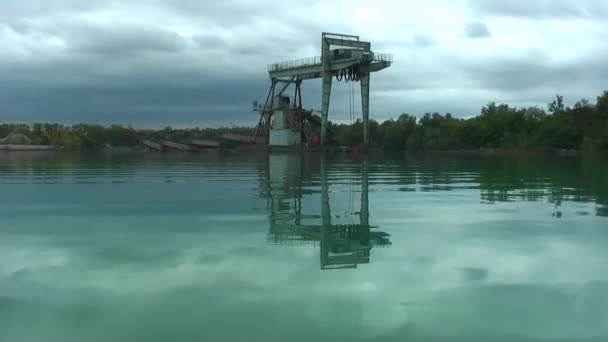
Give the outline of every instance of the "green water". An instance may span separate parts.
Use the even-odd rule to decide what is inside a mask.
[[[603,158],[423,157],[368,159],[292,154],[262,155],[206,154],[113,154],[93,156],[72,154],[0,154],[0,341],[525,341],[608,341],[608,160]]]

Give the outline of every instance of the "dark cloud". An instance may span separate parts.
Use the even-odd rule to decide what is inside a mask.
[[[471,22],[466,24],[465,29],[465,34],[467,37],[476,39],[477,38],[485,38],[490,36],[491,34],[489,29],[486,24],[485,24],[481,22]]]
[[[320,33],[324,31],[354,33],[371,42],[375,51],[393,53],[396,61],[391,68],[372,77],[372,115],[380,120],[402,112],[449,111],[457,115],[468,115],[488,100],[525,99],[537,104],[548,102],[544,95],[565,89],[591,98],[602,89],[606,76],[601,58],[606,57],[601,48],[606,33],[599,29],[576,40],[577,44],[538,48],[542,53],[531,53],[526,45],[500,52],[501,35],[483,42],[484,49],[496,47],[496,52],[484,55],[475,49],[464,51],[452,47],[478,43],[466,39],[490,36],[489,26],[498,32],[501,23],[492,20],[506,16],[526,17],[530,25],[540,16],[564,19],[583,16],[591,18],[606,9],[602,2],[501,2],[495,1],[471,2],[472,14],[453,22],[466,22],[465,35],[450,31],[450,21],[438,17],[437,25],[425,25],[425,19],[407,18],[394,22],[384,19],[369,28],[355,27],[322,10],[326,3],[297,1],[289,7],[279,7],[271,0],[251,2],[243,0],[216,1],[172,0],[133,1],[105,0],[90,2],[71,0],[24,1],[4,0],[0,7],[0,121],[130,122],[139,126],[160,126],[177,123],[203,125],[207,122],[256,122],[250,108],[251,101],[265,99],[269,81],[266,66],[271,63],[320,55]],[[348,118],[348,86],[336,83],[332,91],[331,120]],[[320,101],[320,81],[305,81],[304,96],[306,107],[318,109]],[[374,22],[371,10],[364,19]],[[561,58],[549,51],[565,52]],[[479,97],[480,91],[495,98]],[[445,1],[446,9],[455,4]],[[426,13],[419,9],[410,13]]]
[[[87,5],[77,2],[53,0],[47,2],[24,4],[15,0],[5,3],[3,13],[11,13],[11,21],[0,15],[0,27],[5,26],[15,41],[28,44],[19,48],[33,54],[26,59],[0,53],[0,59],[7,61],[0,66],[0,100],[0,121],[49,121],[119,123],[132,122],[138,125],[159,126],[172,123],[197,124],[225,121],[253,124],[257,119],[250,110],[251,101],[265,96],[268,84],[266,65],[271,62],[297,58],[318,45],[318,35],[302,34],[301,30],[322,31],[309,19],[267,16],[271,2],[251,4],[240,1],[216,2],[212,3],[180,0],[132,4],[133,9],[148,14],[135,17],[124,16],[124,9],[119,10],[119,15],[110,18],[105,12],[118,9],[124,4],[111,0]],[[194,25],[188,36],[178,29],[182,21],[175,22],[175,17]],[[159,22],[153,20],[155,11],[161,14]]]
[[[237,85],[229,81],[214,80],[206,81],[202,79],[197,83],[165,85],[161,80],[146,85],[128,86],[119,84],[106,86],[68,86],[51,88],[47,87],[7,88],[0,92],[0,100],[4,109],[2,119],[9,121],[60,121],[68,123],[95,122],[107,124],[116,123],[135,123],[149,127],[161,127],[168,124],[205,126],[208,121],[221,121],[253,124],[256,119],[250,109],[251,100],[261,97],[263,82],[241,80]]]

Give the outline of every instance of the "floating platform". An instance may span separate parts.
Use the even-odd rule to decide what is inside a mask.
[[[219,139],[227,141],[237,142],[244,143],[265,144],[266,144],[267,140],[266,137],[256,137],[254,140],[252,136],[230,133],[223,133],[219,138]]]
[[[144,140],[142,143],[143,145],[149,149],[158,151],[162,151],[163,149],[162,145],[159,144],[150,140]]]
[[[183,144],[170,141],[166,140],[168,141],[164,141],[160,144],[169,148],[184,151],[189,151],[193,149],[188,145]]]
[[[303,152],[316,152],[345,153],[350,155],[369,154],[377,155],[383,152],[381,148],[372,146],[368,147],[324,146],[318,145],[302,146],[304,145],[282,146],[271,146],[264,143],[253,143],[251,137],[237,134],[226,134],[222,136],[223,140],[199,139],[193,139],[187,144],[179,143],[167,140],[158,143],[151,140],[143,140],[141,144],[152,151],[182,151],[193,152],[207,150],[231,150],[236,152],[253,153],[266,153],[271,152],[280,153]],[[257,141],[266,140],[266,137],[259,137]]]

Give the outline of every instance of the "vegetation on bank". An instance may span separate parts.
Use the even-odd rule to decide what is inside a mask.
[[[57,124],[35,123],[30,125],[18,124],[0,124],[0,137],[10,137],[12,141],[6,141],[6,143],[41,145],[54,145],[69,148],[101,148],[108,145],[115,147],[131,147],[139,145],[144,139],[161,140],[184,141],[195,139],[203,139],[215,137],[227,133],[233,133],[253,136],[255,129],[247,127],[236,127],[177,129],[167,127],[158,130],[148,129],[135,129],[130,126],[115,125],[107,126],[92,124],[77,124],[70,126]]]
[[[583,99],[571,107],[565,105],[562,96],[557,95],[547,108],[531,107],[516,108],[508,105],[491,103],[483,107],[479,115],[466,119],[454,118],[451,114],[427,113],[420,118],[407,114],[402,114],[398,118],[382,122],[370,121],[370,138],[373,143],[389,149],[399,149],[418,150],[424,149],[441,150],[450,150],[488,148],[521,149],[551,148],[564,149],[608,149],[608,91],[606,91],[593,103]],[[332,125],[338,143],[345,145],[359,145],[362,141],[362,123],[358,121],[351,125]]]
[[[491,103],[482,108],[479,115],[467,119],[455,118],[451,114],[427,113],[420,118],[407,114],[401,114],[398,118],[381,122],[370,120],[370,139],[373,144],[392,150],[454,150],[488,148],[521,149],[555,148],[562,149],[608,149],[608,90],[593,103],[583,99],[571,107],[565,105],[562,97],[558,95],[545,109],[537,107],[512,107],[508,105]],[[106,126],[91,124],[64,125],[35,123],[30,125],[0,124],[0,138],[5,137],[3,143],[62,146],[68,148],[99,148],[106,145],[117,146],[136,146],[144,139],[182,141],[213,138],[226,133],[234,133],[253,136],[255,128],[239,127],[176,129],[169,127],[160,130],[140,129],[118,125]],[[361,120],[351,124],[329,124],[339,145],[360,146],[363,141]]]

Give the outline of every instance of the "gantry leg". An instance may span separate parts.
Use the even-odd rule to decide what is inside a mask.
[[[362,75],[360,79],[361,87],[362,113],[363,133],[363,142],[364,146],[368,146],[370,141],[369,140],[369,92],[370,74],[371,73],[367,72]]]
[[[269,140],[269,122],[270,122],[269,118],[270,114],[269,114],[272,107],[272,104],[274,97],[275,88],[277,83],[275,79],[273,79],[265,102],[262,111],[260,115],[260,119],[253,137],[252,142],[258,137],[259,131],[262,125],[263,121],[265,121],[267,131],[266,134],[266,144]]]
[[[321,144],[324,145],[327,143],[327,135],[328,115],[330,99],[332,79],[330,53],[330,46],[328,42],[322,37],[322,64],[323,68],[322,77],[322,101],[321,134]]]

